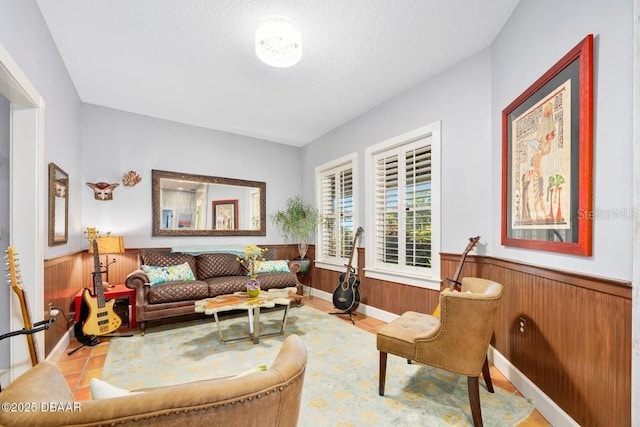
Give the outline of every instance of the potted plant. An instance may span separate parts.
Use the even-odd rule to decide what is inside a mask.
[[[273,224],[281,229],[284,237],[298,242],[299,260],[306,260],[306,263],[301,263],[301,273],[305,273],[308,269],[309,265],[309,261],[306,257],[309,242],[318,224],[322,223],[322,216],[315,206],[305,203],[300,196],[295,196],[288,199],[285,210],[276,210],[271,216]]]

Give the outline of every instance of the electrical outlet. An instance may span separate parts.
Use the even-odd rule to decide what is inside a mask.
[[[521,335],[522,333],[522,335],[526,334],[527,327],[526,323],[527,323],[525,318],[523,317],[519,317],[518,322],[518,329]]]

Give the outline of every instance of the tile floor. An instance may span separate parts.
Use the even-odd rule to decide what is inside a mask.
[[[75,396],[76,400],[90,400],[89,382],[91,378],[100,378],[105,361],[109,346],[109,340],[118,338],[102,338],[100,344],[92,347],[83,347],[68,356],[68,352],[81,346],[74,338],[66,352],[57,362]],[[375,333],[386,323],[359,313],[354,317],[356,326],[371,333]],[[497,369],[490,366],[491,376],[494,384],[508,391],[518,392]],[[304,304],[326,312],[336,311],[332,304],[318,298],[309,299],[306,295],[303,300]],[[532,415],[520,424],[519,427],[550,426],[537,410]],[[349,323],[349,316],[337,316],[345,321]],[[126,332],[125,329],[119,332]]]

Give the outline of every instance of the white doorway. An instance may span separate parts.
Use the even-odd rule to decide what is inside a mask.
[[[43,311],[44,216],[44,194],[46,169],[44,163],[44,102],[42,98],[2,44],[0,44],[0,94],[8,100],[10,128],[9,147],[10,155],[8,160],[10,171],[9,176],[9,245],[13,245],[20,254],[20,265],[22,284],[30,298],[28,302],[31,313],[37,316]],[[30,359],[26,341],[22,335],[9,339],[10,362],[9,382],[31,367]],[[20,309],[16,299],[12,295],[10,302],[9,330],[15,330],[23,327]],[[35,336],[37,349],[42,356],[44,347],[44,338],[41,334]],[[2,385],[8,382],[6,378],[0,378]]]

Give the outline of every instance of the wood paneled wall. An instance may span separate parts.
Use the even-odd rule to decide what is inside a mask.
[[[82,258],[82,253],[74,253],[50,260],[45,260],[44,265],[44,307],[37,311],[37,315],[32,315],[34,321],[48,318],[48,312],[50,303],[62,311],[50,328],[44,332],[45,336],[45,355],[48,355],[66,332],[72,323],[66,323],[65,318],[71,321],[73,316],[72,309],[74,296],[83,285]]]
[[[61,313],[51,328],[45,332],[45,355],[49,354],[60,340],[72,323],[65,323],[65,316],[70,322],[74,315],[74,299],[76,294],[85,287],[93,289],[92,274],[95,270],[94,257],[86,251],[80,252],[45,261],[44,266],[44,307],[31,315],[34,322],[48,317],[48,304],[50,303],[64,311],[64,317]],[[113,259],[117,261],[109,266],[109,282],[113,284],[124,283],[128,274],[139,267],[139,249],[127,249],[124,254],[108,255],[108,261]],[[297,245],[260,245],[269,249],[268,255],[269,259],[292,259],[298,256]],[[101,255],[99,259],[104,264],[105,256]],[[107,281],[104,274],[103,281]]]
[[[606,425],[629,426],[631,422],[631,283],[590,276],[489,257],[468,256],[461,275],[484,277],[504,284],[505,292],[492,343],[494,347],[582,426],[599,426]],[[365,250],[358,247],[358,275],[361,280],[360,292],[362,303],[396,314],[411,310],[430,313],[438,304],[438,292],[401,284],[366,278],[364,272]],[[92,255],[82,252],[45,262],[45,306],[50,300],[56,307],[63,307],[68,317],[71,313],[74,295],[83,287],[91,285],[91,274],[94,270]],[[301,277],[302,282],[332,294],[338,284],[339,272],[316,268],[312,265],[308,273]],[[125,254],[114,256],[118,261],[110,266],[110,282],[122,283],[128,274],[139,266],[138,249],[128,249]],[[292,259],[298,255],[296,245],[262,245],[270,249],[269,257],[273,259]],[[441,254],[442,277],[453,277],[461,254]],[[61,317],[60,323],[45,333],[47,355],[66,330]],[[521,318],[525,321],[525,333],[518,331]],[[307,257],[314,259],[314,247],[310,247]]]
[[[467,256],[461,276],[483,277],[504,284],[504,296],[495,330],[492,345],[566,412],[582,426],[631,426],[631,283],[590,276],[489,257]],[[438,303],[438,292],[395,283],[366,278],[364,272],[364,249],[358,248],[358,275],[361,280],[360,292],[362,303],[397,314],[410,310],[431,313]],[[311,278],[314,287],[330,293],[337,287],[339,273],[315,268]],[[441,254],[442,278],[454,276],[461,254]],[[519,325],[521,318],[525,321],[525,333],[520,332]]]

